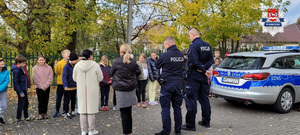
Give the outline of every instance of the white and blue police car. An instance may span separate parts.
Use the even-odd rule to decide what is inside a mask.
[[[229,102],[243,102],[246,104],[256,103],[257,104],[268,104],[273,105],[275,110],[281,113],[286,113],[290,111],[294,103],[300,102],[300,47],[296,46],[276,46],[272,47],[263,47],[263,51],[251,52],[245,52],[233,53],[227,56],[213,72],[211,91],[218,96],[222,97]]]

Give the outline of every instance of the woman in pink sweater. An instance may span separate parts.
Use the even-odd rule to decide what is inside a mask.
[[[46,60],[44,56],[40,55],[37,59],[37,65],[33,67],[33,79],[36,86],[36,91],[38,99],[38,104],[39,116],[38,118],[39,120],[48,118],[47,113],[49,99],[50,87],[52,83],[53,79],[53,71],[51,67],[47,64],[45,62]]]

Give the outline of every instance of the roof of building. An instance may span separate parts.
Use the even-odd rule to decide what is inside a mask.
[[[243,43],[259,43],[257,42],[266,43],[296,43],[300,42],[300,23],[296,23],[289,25],[285,27],[284,28],[284,32],[282,33],[278,33],[274,36],[272,36],[268,33],[262,33],[261,31],[256,34],[257,35],[252,35],[241,38],[240,42]]]

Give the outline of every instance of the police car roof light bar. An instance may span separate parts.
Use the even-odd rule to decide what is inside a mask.
[[[266,46],[265,48],[264,46],[262,50],[265,51],[300,51],[300,47],[298,46]]]

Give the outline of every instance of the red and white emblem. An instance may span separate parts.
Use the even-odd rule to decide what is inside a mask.
[[[270,21],[276,21],[278,19],[279,15],[279,10],[277,9],[268,9],[268,17]]]

